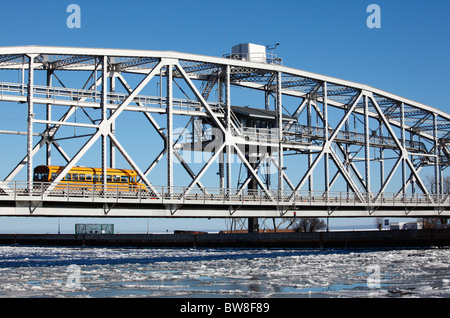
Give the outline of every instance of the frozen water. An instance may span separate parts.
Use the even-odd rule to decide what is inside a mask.
[[[0,246],[0,297],[233,297],[450,297],[450,248],[423,249],[205,249],[93,248],[35,247],[17,246]]]

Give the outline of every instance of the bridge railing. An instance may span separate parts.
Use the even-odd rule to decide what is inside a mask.
[[[306,141],[312,139],[324,139],[325,135],[325,129],[321,127],[308,126],[295,123],[290,126],[288,130],[284,132],[285,134],[284,138],[293,141]],[[369,136],[369,141],[372,146],[380,147],[393,148],[398,147],[393,138],[374,133]],[[336,140],[343,142],[348,142],[361,144],[365,144],[365,134],[363,133],[339,131],[336,136]],[[427,148],[423,142],[405,140],[405,144],[406,148],[423,152],[427,152]],[[330,136],[336,131],[333,129],[327,129]]]
[[[362,198],[351,192],[297,191],[286,190],[284,191],[272,190],[265,191],[261,189],[256,190],[242,189],[201,188],[154,186],[155,192],[148,191],[146,187],[122,185],[108,185],[104,188],[102,184],[61,183],[55,186],[51,191],[47,190],[51,183],[35,182],[31,183],[15,181],[13,182],[0,182],[0,200],[31,201],[99,201],[104,200],[120,202],[174,203],[179,204],[192,203],[258,205],[308,206],[312,205],[347,206],[357,205],[384,206],[450,206],[450,195],[429,195],[418,193],[363,193]]]
[[[85,89],[79,89],[51,86],[33,85],[33,96],[38,97],[45,98],[54,103],[56,103],[61,100],[82,101],[94,103],[100,103],[102,96],[101,90]],[[0,82],[0,99],[10,95],[19,96],[26,96],[27,94],[28,84],[3,82]],[[144,107],[152,107],[165,108],[167,101],[166,97],[143,95],[137,95],[132,101]],[[172,102],[175,109],[190,111],[203,110],[200,101],[177,98],[173,98]],[[125,101],[129,94],[117,92],[107,92],[106,101],[111,104],[119,104],[124,101]],[[209,104],[214,108],[219,108],[219,103],[213,103],[215,102]]]

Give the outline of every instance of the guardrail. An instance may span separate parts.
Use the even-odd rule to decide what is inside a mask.
[[[156,192],[152,192],[143,187],[123,185],[108,185],[105,189],[102,184],[91,184],[69,183],[59,184],[48,192],[49,183],[34,182],[32,183],[16,181],[0,183],[0,200],[29,201],[98,201],[105,200],[119,202],[175,203],[180,204],[190,203],[197,204],[206,203],[210,204],[271,205],[296,206],[319,205],[342,206],[406,206],[410,207],[421,206],[450,207],[450,195],[430,195],[414,193],[362,193],[362,199],[352,192],[294,191],[287,190],[283,191],[271,190],[265,191],[261,189],[255,190],[243,189],[199,188],[154,186]]]
[[[264,52],[259,52],[257,53],[232,53],[224,54],[223,57],[226,58],[240,60],[255,62],[273,64],[282,65],[283,61],[282,58],[281,58],[276,55],[272,53]]]
[[[306,141],[310,139],[324,139],[325,135],[325,129],[320,127],[310,127],[296,123],[294,123],[288,130],[284,132],[286,134],[285,138],[289,140],[297,141]],[[362,133],[339,131],[336,136],[336,140],[343,142],[347,141],[354,143],[365,144],[365,134]],[[373,134],[369,136],[369,143],[373,146],[391,148],[396,148],[397,146],[394,139],[390,137]],[[427,152],[427,148],[423,142],[405,140],[405,147],[411,150],[416,150],[420,152]],[[336,131],[333,129],[328,129],[328,133],[330,136]]]
[[[102,96],[101,90],[83,89],[77,89],[51,86],[33,85],[33,96],[38,97],[40,96],[56,103],[61,100],[83,101],[87,102],[100,103]],[[28,84],[0,82],[0,99],[10,95],[19,96],[26,96],[27,94]],[[132,101],[144,107],[154,106],[153,107],[165,108],[167,101],[166,97],[142,95],[137,95]],[[202,105],[199,101],[177,98],[173,98],[172,102],[175,109],[185,110],[187,111],[202,110]],[[125,93],[112,92],[108,92],[106,98],[107,104],[119,104],[125,100],[130,95]],[[218,103],[210,103],[211,107],[215,108],[219,107]]]

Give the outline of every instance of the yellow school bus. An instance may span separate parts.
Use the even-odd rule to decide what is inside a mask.
[[[71,189],[81,189],[92,190],[93,188],[100,190],[103,183],[103,176],[101,168],[83,167],[73,167],[63,178],[54,189],[64,189],[68,187]],[[137,181],[137,175],[136,171],[129,169],[118,169],[108,168],[106,172],[107,190],[112,191],[118,190],[122,192],[125,191],[130,191],[135,192],[141,190],[146,191],[145,185]],[[33,180],[37,182],[49,183],[56,179],[56,178],[64,168],[64,166],[41,165],[35,168]]]

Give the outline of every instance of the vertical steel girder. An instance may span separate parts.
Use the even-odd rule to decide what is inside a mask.
[[[47,165],[51,165],[51,149],[52,145],[51,142],[47,141],[46,144],[46,163]],[[52,119],[52,104],[47,104],[46,109],[46,117],[47,121],[51,121]],[[48,87],[52,87],[52,70],[47,70],[47,76],[46,83]],[[46,131],[49,131],[50,127],[51,127],[49,123],[46,126]],[[48,94],[47,97],[50,97],[50,94]]]
[[[435,191],[435,194],[440,194],[441,187],[440,184],[441,184],[440,179],[439,156],[439,146],[440,148],[437,130],[437,116],[435,113],[433,116],[433,127],[434,147],[435,162],[434,167],[435,187],[433,190]]]
[[[167,156],[167,184],[169,188],[173,187],[174,183],[173,176],[173,159],[174,155],[173,144],[173,68],[172,64],[168,64],[166,69],[167,83],[167,134],[166,138],[167,138],[166,142]]]
[[[282,99],[282,79],[281,72],[277,72],[276,82],[277,88],[276,92],[277,96],[276,101],[277,117],[276,115],[277,121],[277,133],[279,142],[278,145],[278,190],[280,194],[284,190],[283,185],[283,171],[284,167],[283,156],[283,123],[282,118],[283,114]]]
[[[312,121],[311,116],[312,118],[312,109],[311,104],[312,102],[310,98],[308,98],[307,120],[307,125],[308,127],[312,127]],[[311,173],[310,176],[308,178],[308,191],[313,191],[313,176]],[[310,169],[312,165],[313,160],[313,156],[311,152],[309,152],[308,155],[308,168]],[[310,143],[313,140],[309,140]]]
[[[107,98],[108,88],[107,84],[108,80],[107,76],[108,72],[108,60],[107,56],[103,56],[102,63],[102,80],[101,103],[101,121],[105,123],[108,119],[107,114]],[[102,168],[102,177],[103,193],[106,194],[107,184],[107,139],[110,132],[105,130],[101,134]]]
[[[110,151],[109,156],[110,154],[110,160],[109,167],[112,168],[116,168],[116,151],[115,146],[111,141],[110,144]],[[110,92],[114,93],[116,90],[115,83],[116,85],[116,76],[115,72],[111,72],[110,79]],[[111,132],[110,130],[111,135],[115,136],[115,122],[114,122],[112,123],[111,124]],[[112,100],[111,103],[115,103]],[[111,115],[111,110],[109,115]]]
[[[405,120],[404,107],[404,103],[401,103],[401,119],[400,117],[401,123],[401,143],[403,148],[406,148],[406,144],[405,127]],[[406,162],[402,155],[401,157],[400,155],[402,166],[402,182],[403,188],[402,186],[403,191],[402,191],[404,195],[406,192],[406,186],[405,188],[406,182]]]
[[[329,155],[331,147],[331,143],[329,141],[329,133],[328,108],[328,96],[327,82],[324,82],[322,87],[323,93],[323,114],[324,119],[323,123],[324,131],[324,144],[327,148],[324,152],[324,173],[325,193],[328,194],[329,190]]]
[[[34,60],[37,55],[29,55],[28,78],[27,102],[28,106],[27,123],[27,169],[27,176],[28,186],[30,190],[33,188],[32,181],[33,183],[33,158],[32,154],[33,140],[33,131],[34,109],[34,99],[33,95],[34,87]]]
[[[367,95],[364,95],[364,125],[365,153],[365,172],[366,178],[365,176],[366,184],[366,191],[367,193],[371,193],[370,163],[370,144],[369,140],[370,136],[369,117],[369,110],[368,99]]]
[[[226,149],[226,183],[228,191],[228,195],[230,195],[230,190],[232,189],[232,185],[231,164],[232,166],[231,157],[231,152],[232,150],[230,137],[231,135],[231,78],[230,80],[231,72],[231,66],[227,65],[225,68],[225,96],[226,118],[226,129],[228,133],[225,135]]]

